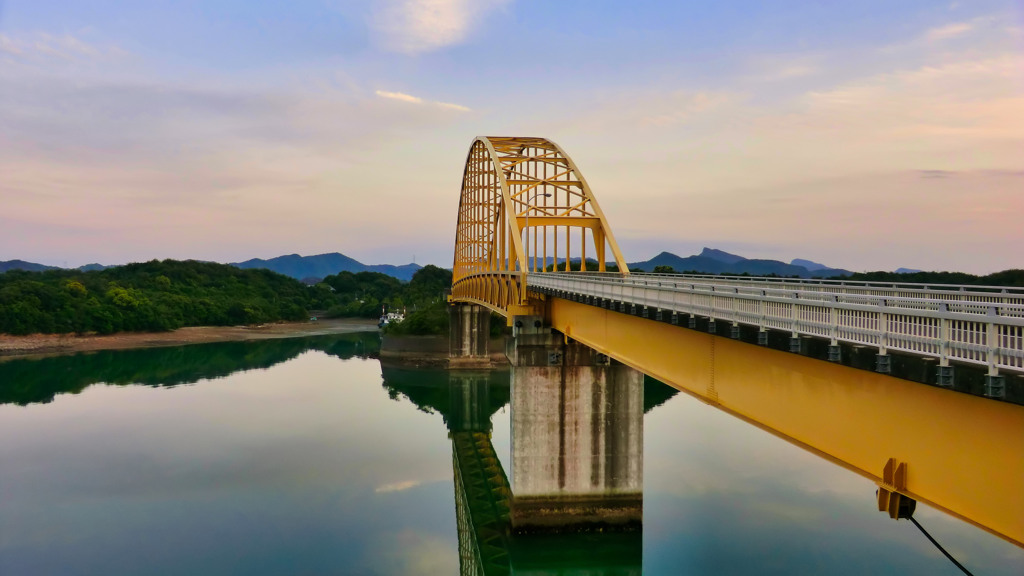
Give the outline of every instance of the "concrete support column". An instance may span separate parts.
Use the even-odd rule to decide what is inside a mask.
[[[614,528],[637,528],[642,524],[643,374],[575,342],[564,343],[564,336],[546,333],[518,335],[512,360],[512,527],[518,532],[575,531]]]
[[[490,323],[490,311],[483,306],[471,304],[457,304],[449,307],[450,323],[449,357],[454,358],[483,358],[488,356],[488,346]]]

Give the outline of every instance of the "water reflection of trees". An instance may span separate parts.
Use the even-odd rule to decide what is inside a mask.
[[[69,393],[77,394],[92,384],[139,385],[166,387],[193,383],[200,380],[222,378],[240,371],[265,369],[294,358],[308,350],[316,350],[343,359],[357,357],[368,358],[377,357],[380,348],[379,335],[373,332],[308,337],[199,344],[183,346],[125,350],[112,350],[39,358],[16,358],[0,362],[0,404],[50,403],[58,394]]]
[[[456,412],[461,404],[461,398],[453,397],[453,378],[471,381],[477,380],[481,382],[480,389],[487,391],[486,399],[480,409],[485,413],[481,416],[488,418],[510,402],[509,371],[502,370],[474,372],[454,371],[420,368],[413,368],[382,362],[382,385],[392,400],[406,399],[423,412],[441,414],[450,429],[453,418],[457,418]]]

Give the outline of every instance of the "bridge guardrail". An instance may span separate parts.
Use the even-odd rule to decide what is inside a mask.
[[[451,297],[465,301],[474,302],[492,308],[507,309],[522,302],[522,297],[525,293],[523,286],[524,273],[516,271],[505,271],[503,272],[481,272],[470,274],[453,282]]]
[[[528,275],[528,286],[600,298],[740,324],[790,331],[794,336],[811,336],[829,339],[833,345],[839,342],[877,347],[881,355],[890,350],[937,358],[944,367],[950,360],[988,366],[990,376],[1002,372],[1024,373],[1024,290],[1014,288],[959,286],[939,289],[925,285],[860,283],[765,278],[723,277],[680,275],[629,275],[581,273],[540,273]]]

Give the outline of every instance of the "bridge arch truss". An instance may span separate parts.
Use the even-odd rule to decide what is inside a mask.
[[[452,300],[481,304],[506,316],[532,313],[537,308],[526,288],[526,275],[546,271],[565,272],[586,269],[588,260],[596,260],[595,269],[604,272],[609,250],[618,270],[628,275],[628,268],[605,217],[587,182],[569,155],[551,140],[534,137],[482,137],[474,139],[468,153],[462,181],[454,254]]]

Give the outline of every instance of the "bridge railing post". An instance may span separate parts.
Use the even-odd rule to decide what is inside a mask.
[[[989,376],[993,376],[998,375],[998,369],[997,364],[999,360],[998,345],[998,332],[996,324],[989,321],[986,325],[986,362]],[[988,317],[993,317],[996,315],[994,307],[989,307]]]

